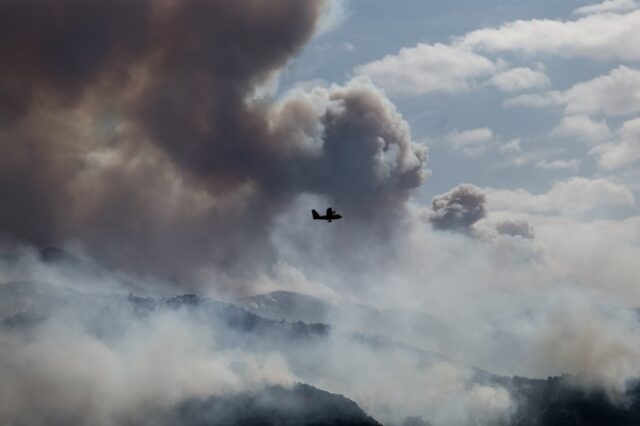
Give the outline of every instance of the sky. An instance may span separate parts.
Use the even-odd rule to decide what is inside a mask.
[[[629,130],[638,110],[615,105],[638,102],[632,80],[639,56],[634,52],[636,7],[632,1],[606,2],[600,7],[578,1],[485,1],[481,2],[403,1],[351,1],[342,3],[341,19],[334,28],[317,36],[288,69],[282,83],[283,89],[308,79],[341,82],[361,75],[382,87],[411,126],[413,138],[429,147],[431,177],[421,190],[425,200],[463,181],[499,188],[521,188],[536,193],[546,192],[557,182],[578,176],[590,179],[605,179],[628,188],[637,195],[633,171],[638,150],[624,143],[621,131],[626,122]],[[555,92],[566,97],[541,105],[522,102],[528,96],[548,96]],[[618,88],[629,88],[628,98],[619,97],[614,91]]]

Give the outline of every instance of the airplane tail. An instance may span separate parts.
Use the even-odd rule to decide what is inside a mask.
[[[312,209],[312,215],[313,219],[319,219],[320,215],[319,214],[316,210]]]

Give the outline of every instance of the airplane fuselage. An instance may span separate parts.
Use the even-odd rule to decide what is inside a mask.
[[[325,215],[320,215],[316,210],[312,210],[312,216],[314,220],[325,220],[330,223],[334,220],[337,220],[342,218],[342,216],[336,213],[332,208],[328,208]]]

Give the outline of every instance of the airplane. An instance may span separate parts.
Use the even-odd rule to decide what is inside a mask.
[[[342,218],[342,216],[338,214],[337,214],[331,207],[327,208],[326,213],[323,217],[317,211],[312,209],[312,215],[314,220],[327,220],[329,223],[333,220],[337,220]]]

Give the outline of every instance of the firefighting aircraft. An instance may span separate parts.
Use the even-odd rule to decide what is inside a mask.
[[[337,220],[342,218],[342,216],[338,214],[330,207],[326,209],[326,214],[322,217],[316,210],[312,210],[312,215],[314,220],[326,220],[330,223],[333,220]]]

